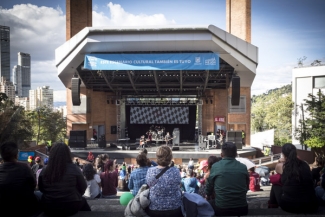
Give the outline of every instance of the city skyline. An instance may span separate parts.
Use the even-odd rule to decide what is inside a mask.
[[[252,88],[252,95],[260,94],[270,89],[276,88],[290,83],[292,70],[297,64],[297,59],[306,56],[305,65],[309,65],[313,60],[318,59],[325,62],[325,27],[321,24],[325,17],[324,11],[325,7],[325,1],[289,0],[278,2],[267,0],[260,1],[252,0],[252,44],[259,47],[259,62],[255,79]],[[32,90],[37,87],[50,85],[54,90],[54,102],[65,101],[65,88],[58,78],[54,60],[54,50],[65,42],[65,0],[51,1],[29,0],[29,4],[21,4],[27,1],[12,0],[0,3],[0,25],[9,25],[11,32],[11,70],[17,60],[17,52],[26,52],[32,55]],[[213,24],[225,31],[226,25],[226,17],[225,0],[216,1],[208,0],[203,2],[195,1],[155,1],[139,0],[136,5],[133,1],[122,0],[118,1],[111,1],[93,0],[93,26],[142,25],[194,25]]]

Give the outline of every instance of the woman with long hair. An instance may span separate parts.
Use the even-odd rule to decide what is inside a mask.
[[[314,189],[314,185],[309,165],[305,162],[301,160],[297,157],[297,152],[295,146],[289,143],[282,146],[282,152],[284,160],[282,171],[281,180],[282,186],[278,185],[272,185],[270,195],[269,208],[274,208],[279,206],[285,211],[295,213],[309,213],[316,212],[318,208],[318,202],[316,198]]]
[[[116,161],[109,160],[105,163],[104,168],[104,172],[101,173],[100,176],[102,187],[102,196],[103,198],[108,197],[116,196],[117,192],[118,180],[118,175],[115,169],[115,165]]]
[[[86,182],[80,170],[72,161],[71,153],[69,147],[63,143],[57,143],[52,148],[50,153],[48,165],[44,168],[42,170],[39,177],[39,190],[43,193],[42,198],[42,202],[45,214],[49,216],[67,216],[72,215],[80,211],[92,211],[86,201],[82,196],[87,188]]]
[[[85,197],[88,198],[94,199],[95,198],[100,198],[101,194],[101,181],[100,177],[94,169],[92,164],[88,163],[89,164],[85,164],[83,168],[83,174],[86,180],[87,184],[87,188],[84,194]]]

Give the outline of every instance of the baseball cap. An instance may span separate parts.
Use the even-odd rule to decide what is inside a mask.
[[[35,160],[37,162],[39,162],[41,160],[40,157],[36,157]]]
[[[206,160],[202,160],[200,163],[199,169],[203,169],[204,167],[208,166],[208,161]]]

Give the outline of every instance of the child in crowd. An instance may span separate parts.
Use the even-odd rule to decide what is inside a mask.
[[[260,186],[260,178],[259,173],[258,175],[255,171],[255,167],[253,167],[249,169],[249,175],[250,181],[249,186],[249,190],[253,192],[257,191],[261,191]]]

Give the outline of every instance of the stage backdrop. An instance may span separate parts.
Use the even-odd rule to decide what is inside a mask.
[[[196,105],[190,106],[148,106],[146,105],[142,106],[136,105],[138,106],[126,106],[126,119],[128,131],[129,138],[132,140],[139,138],[147,132],[152,125],[156,125],[165,127],[166,131],[172,133],[175,127],[180,129],[180,139],[184,141],[185,140],[194,140],[195,134],[196,112]]]

